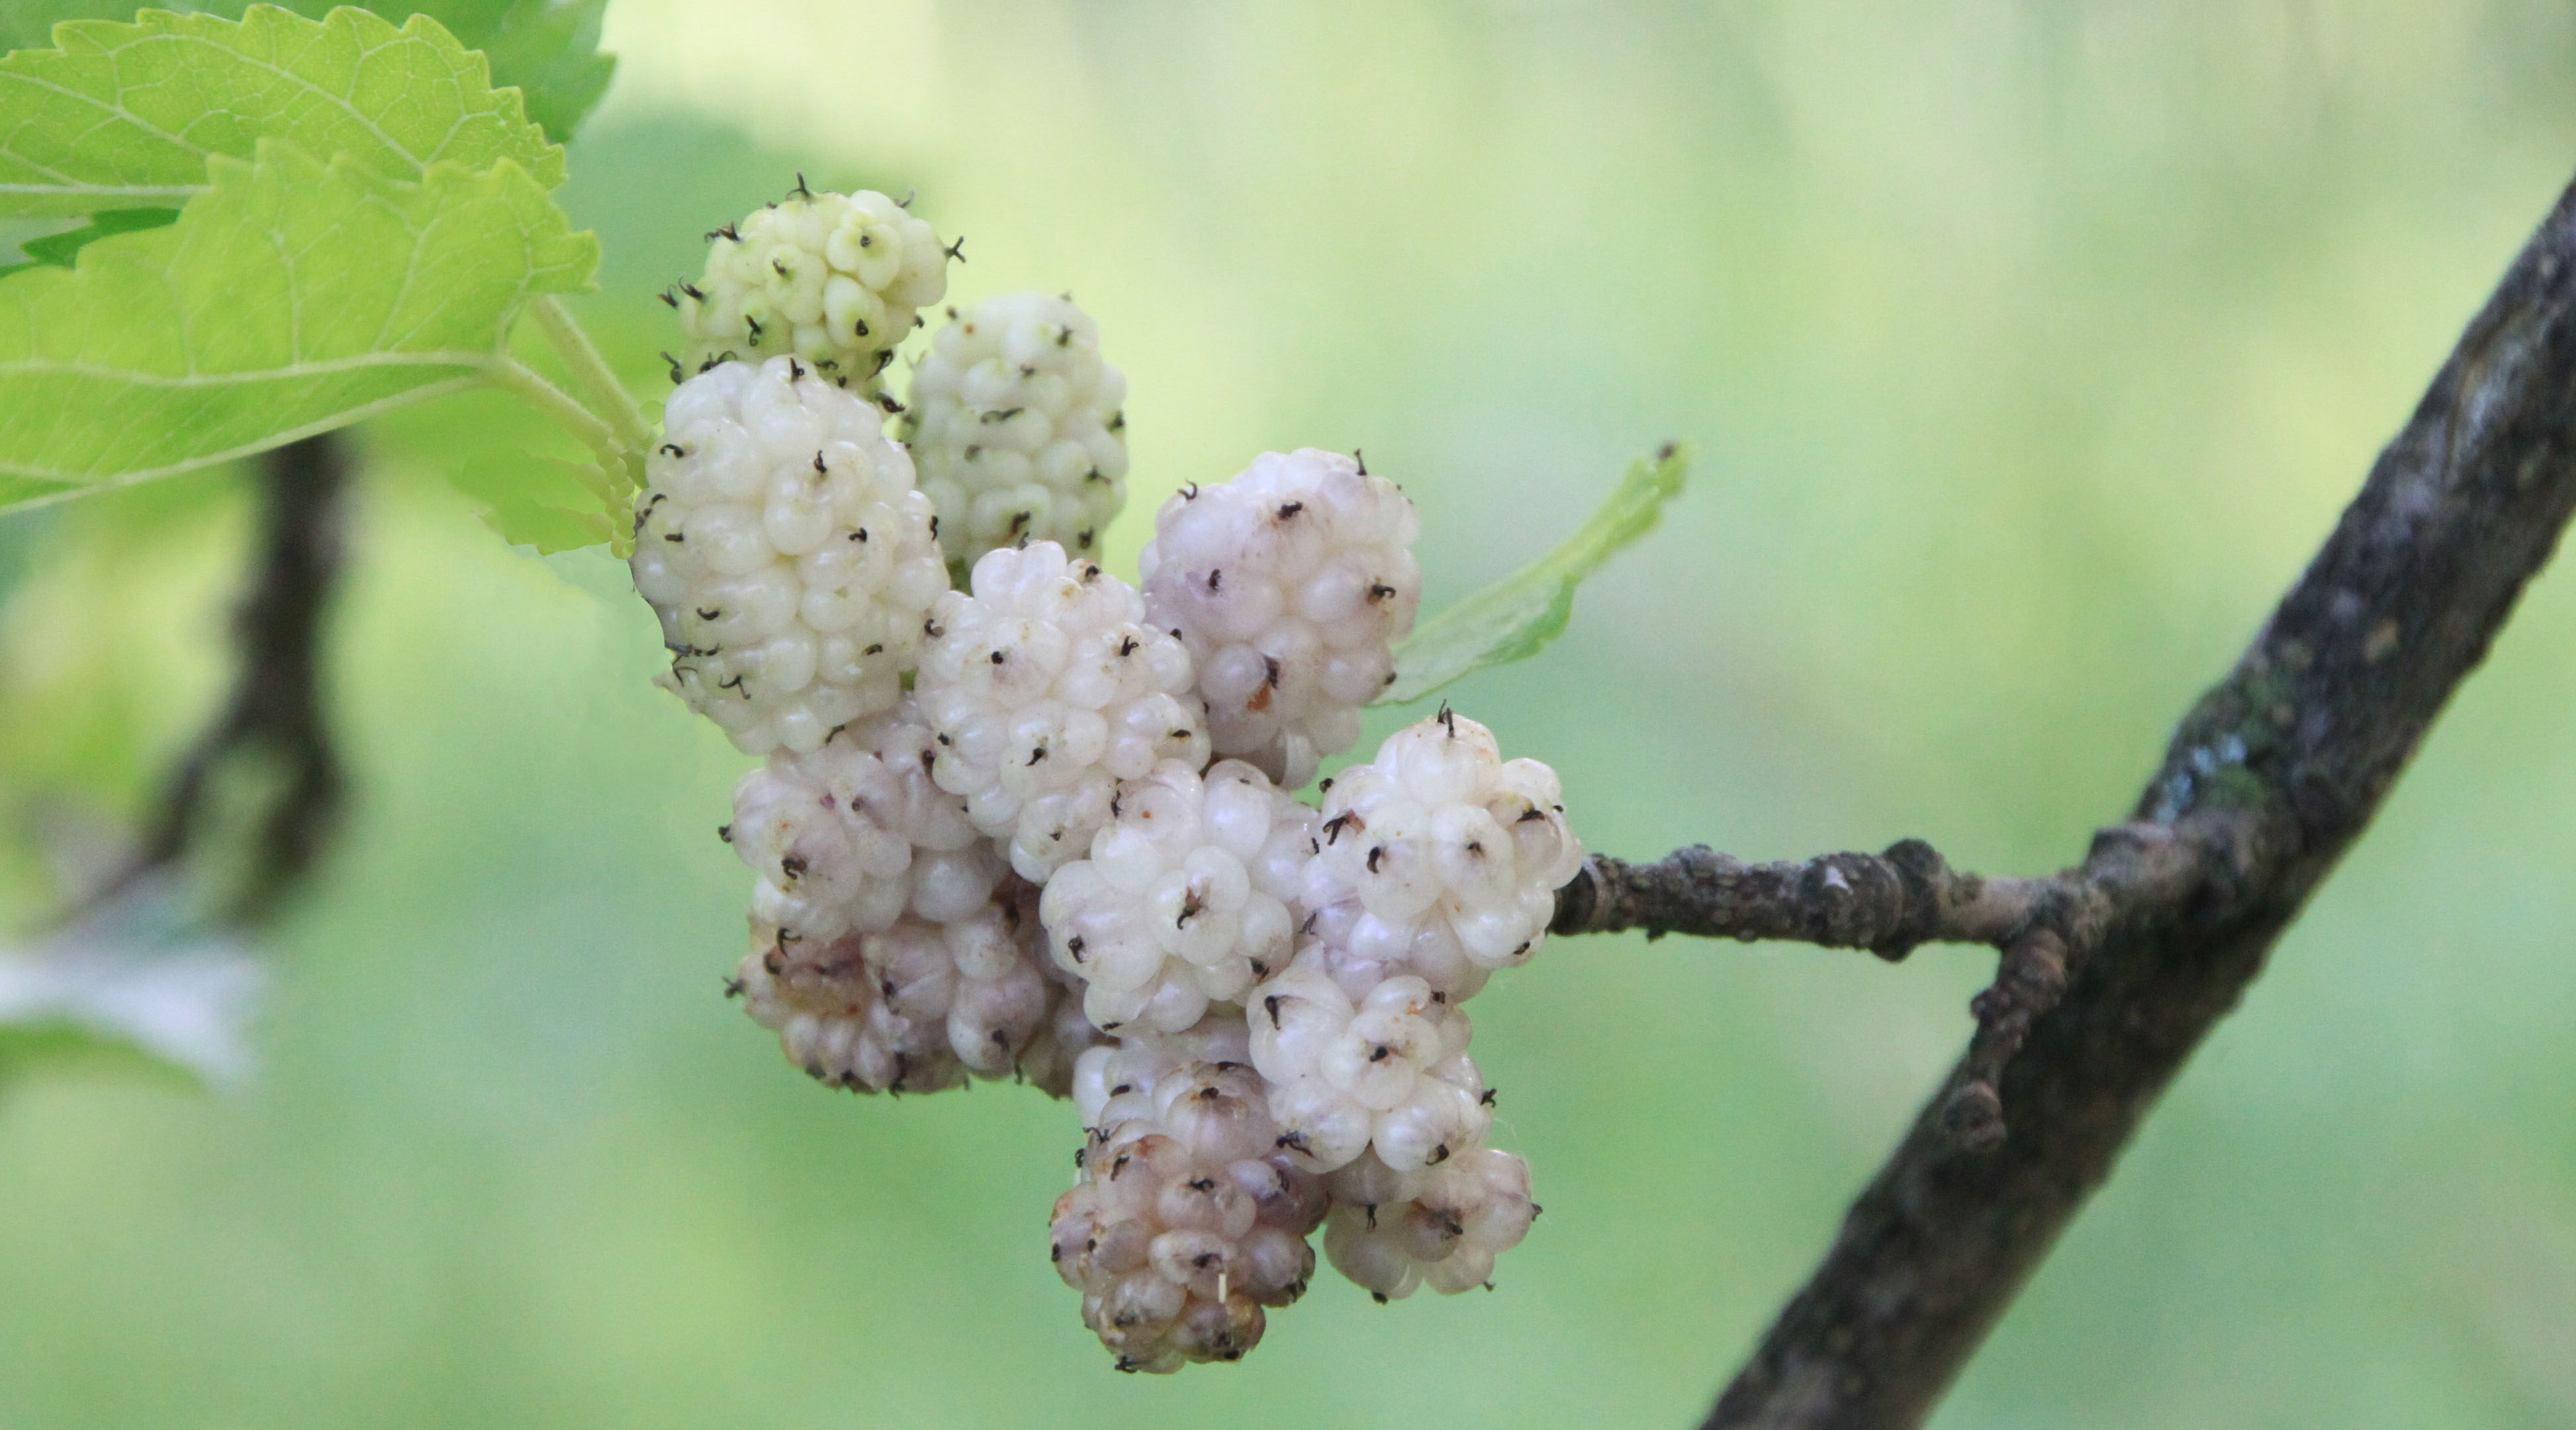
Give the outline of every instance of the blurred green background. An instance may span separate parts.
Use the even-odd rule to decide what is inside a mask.
[[[1128,566],[1162,494],[1284,446],[1361,447],[1421,505],[1430,609],[1538,553],[1658,439],[1693,440],[1704,460],[1664,531],[1587,587],[1566,641],[1450,693],[1519,752],[1554,762],[1591,846],[1638,857],[1699,839],[1756,859],[1928,836],[1962,865],[2004,873],[2055,868],[2128,807],[2179,711],[2236,654],[2576,163],[2576,8],[2559,1],[1807,4],[975,4],[614,0],[618,82],[574,150],[566,200],[608,245],[604,291],[581,310],[657,392],[661,285],[699,263],[698,234],[795,180],[921,190],[916,210],[968,243],[952,294],[1070,288],[1130,377],[1136,500],[1110,544]],[[1246,1363],[1157,1379],[1114,1376],[1042,1251],[1077,1136],[1070,1109],[1009,1086],[900,1102],[821,1093],[719,994],[749,877],[712,836],[744,759],[649,684],[658,641],[601,563],[514,555],[442,479],[461,451],[545,440],[495,400],[433,406],[368,429],[353,584],[337,624],[335,691],[360,802],[335,862],[280,930],[258,1082],[227,1099],[104,1072],[27,1076],[0,1090],[0,1423],[11,1427],[1685,1425],[1702,1410],[1961,1043],[1986,953],[1930,949],[1905,966],[1798,948],[1565,939],[1480,1001],[1478,1053],[1549,1212],[1488,1294],[1379,1306],[1327,1275]],[[2384,813],[1964,1378],[1939,1427],[2555,1427],[2576,1414],[2576,582],[2545,577]],[[45,913],[35,828],[130,813],[215,696],[249,508],[241,474],[220,471],[1,523],[0,762],[11,918]]]

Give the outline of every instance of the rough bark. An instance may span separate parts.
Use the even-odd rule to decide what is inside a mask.
[[[1892,958],[1931,939],[1994,943],[2003,954],[1969,1050],[1846,1217],[1836,1241],[1716,1404],[1706,1426],[1874,1429],[1919,1425],[2115,1161],[2165,1087],[2262,968],[2267,952],[2370,819],[2453,690],[2479,662],[2576,507],[2576,188],[2570,188],[2506,274],[2325,544],[2232,671],[2189,711],[2129,821],[2099,835],[2083,864],[2046,880],[1981,880],[1952,871],[1924,846],[1751,868],[1699,849],[1647,866],[1597,858],[1561,896],[1558,927],[1568,933],[1627,927],[1870,948]]]

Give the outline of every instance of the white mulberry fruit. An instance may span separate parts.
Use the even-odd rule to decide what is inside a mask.
[[[896,710],[841,727],[810,753],[780,750],[737,782],[733,822],[724,833],[738,855],[761,876],[751,900],[752,916],[804,939],[830,940],[848,931],[881,932],[907,912],[932,923],[969,917],[988,900],[1004,866],[966,815],[963,800],[937,787],[930,776],[933,735],[908,700]]]
[[[688,343],[685,366],[702,372],[725,360],[759,361],[792,353],[840,386],[869,390],[896,347],[917,325],[917,311],[944,296],[946,255],[930,225],[874,190],[849,195],[803,191],[709,235],[710,250],[702,279],[665,295],[678,311]]]
[[[1086,980],[1085,1011],[1105,1031],[1177,1032],[1200,1020],[1211,1003],[1240,1002],[1255,982],[1286,966],[1292,956],[1295,918],[1290,909],[1312,850],[1315,813],[1278,791],[1254,766],[1222,760],[1201,777],[1181,761],[1165,761],[1144,777],[1122,782],[1113,797],[1113,818],[1091,839],[1087,858],[1064,864],[1048,881],[1040,912],[1058,966]]]
[[[673,662],[662,683],[723,728],[745,753],[817,750],[834,728],[893,707],[919,648],[928,610],[948,585],[927,499],[914,489],[909,458],[882,433],[880,417],[866,403],[824,381],[797,358],[779,357],[759,366],[723,363],[675,390],[668,402],[662,443],[649,459],[631,566],[637,589],[656,610]]]
[[[1332,947],[1341,983],[1353,983],[1369,968],[1415,974],[1454,1001],[1473,995],[1493,969],[1525,963],[1539,947],[1554,915],[1555,892],[1579,870],[1583,849],[1567,825],[1556,773],[1533,759],[1502,760],[1490,730],[1445,708],[1438,715],[1390,735],[1371,764],[1346,767],[1325,794],[1319,852],[1307,865],[1304,892],[1309,936]]]
[[[739,966],[733,985],[753,1020],[779,1034],[786,1057],[820,1082],[856,1091],[929,1092],[955,1086],[969,1073],[989,1078],[1011,1075],[1039,1037],[1061,992],[1047,977],[1033,939],[1033,889],[1008,884],[971,917],[939,923],[905,917],[883,932],[812,941],[783,936],[776,927],[754,924],[754,946]]]
[[[1324,1240],[1326,1254],[1338,1271],[1382,1302],[1405,1297],[1422,1284],[1448,1295],[1489,1283],[1497,1256],[1522,1242],[1540,1209],[1531,1199],[1528,1165],[1517,1156],[1490,1148],[1467,1152],[1435,1168],[1409,1175],[1397,1173],[1367,1156],[1327,1178],[1332,1202]]]
[[[939,536],[953,568],[963,572],[988,549],[1050,539],[1080,557],[1097,553],[1100,537],[1125,501],[1124,376],[1101,359],[1096,324],[1068,299],[1037,292],[988,299],[951,315],[915,368],[901,426],[925,491],[943,517]]]
[[[1440,1165],[1479,1146],[1490,1124],[1482,1078],[1467,1055],[1471,1026],[1466,1014],[1415,976],[1390,977],[1357,1000],[1346,995],[1311,956],[1302,956],[1288,970],[1254,990],[1248,1008],[1251,1060],[1271,1085],[1270,1106],[1288,1147],[1315,1171],[1334,1171],[1370,1151],[1384,1165],[1402,1174]]]
[[[1088,849],[1093,834],[1109,820],[1116,781],[1143,776],[1163,759],[1177,759],[1195,769],[1207,762],[1207,739],[1191,689],[1190,658],[1179,642],[1145,623],[1138,593],[1088,561],[1070,561],[1053,541],[989,552],[974,566],[972,591],[942,594],[932,614],[915,693],[939,745],[932,775],[942,788],[964,796],[976,827],[1006,843],[1015,869],[1037,883]]]
[[[1051,1220],[1052,1254],[1062,1279],[1083,1293],[1083,1318],[1126,1371],[1168,1373],[1189,1362],[1237,1360],[1258,1343],[1265,1326],[1264,1307],[1285,1306],[1303,1294],[1316,1259],[1306,1239],[1325,1207],[1320,1181],[1280,1156],[1258,1076],[1249,1067],[1193,1063],[1165,1075],[1150,1095],[1151,1112],[1092,1133],[1081,1157],[1080,1180],[1058,1200]]]
[[[1197,667],[1215,753],[1250,760],[1292,791],[1312,779],[1321,758],[1350,748],[1360,736],[1359,712],[1391,679],[1393,643],[1411,630],[1420,598],[1420,573],[1410,549],[1419,527],[1411,502],[1392,482],[1365,474],[1351,457],[1308,448],[1291,454],[1265,454],[1228,484],[1188,487],[1165,502],[1139,563],[1150,619],[1181,634]]]

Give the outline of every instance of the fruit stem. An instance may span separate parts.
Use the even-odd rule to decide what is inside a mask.
[[[530,302],[529,311],[564,360],[574,383],[594,415],[603,418],[618,444],[628,452],[640,454],[651,446],[651,431],[640,409],[575,319],[554,295],[542,295]]]
[[[512,359],[503,358],[492,367],[494,382],[524,397],[595,451],[605,464],[622,467],[626,448],[610,424],[533,370]]]

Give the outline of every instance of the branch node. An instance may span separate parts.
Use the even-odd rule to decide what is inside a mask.
[[[1901,892],[1901,913],[1894,928],[1870,946],[1869,951],[1887,962],[1901,961],[1920,945],[1939,938],[1951,904],[1973,902],[1983,885],[1974,875],[1958,876],[1936,849],[1922,839],[1908,838],[1889,845],[1880,858],[1898,878]]]
[[[1941,1110],[1941,1125],[1959,1145],[1973,1151],[1991,1151],[2000,1146],[2007,1132],[1999,1083],[2004,1069],[2023,1044],[2032,1024],[2058,1004],[2068,986],[2070,947],[2054,929],[2037,926],[2016,939],[2003,951],[1993,983],[1970,1001],[1978,1026],[1959,1078]]]
[[[1979,1081],[1959,1084],[1948,1096],[1940,1113],[1943,1130],[1958,1145],[1969,1152],[1988,1153],[2002,1147],[2007,1132],[2000,1095],[1994,1084]]]

